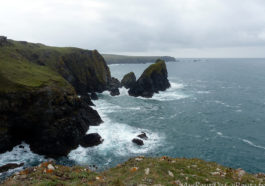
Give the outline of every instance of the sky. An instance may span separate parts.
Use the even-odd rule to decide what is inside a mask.
[[[176,57],[240,57],[244,58],[249,57],[265,57],[265,0],[0,0],[0,35],[4,35],[15,40],[22,40],[56,46],[70,46],[88,49],[96,49],[102,53],[106,53],[130,55],[168,55]]]

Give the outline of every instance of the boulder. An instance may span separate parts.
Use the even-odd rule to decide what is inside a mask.
[[[121,85],[128,89],[133,87],[135,85],[136,81],[136,77],[134,73],[132,72],[129,73],[125,75],[124,76],[121,82]]]
[[[142,139],[147,140],[148,138],[145,132],[143,132],[136,137],[138,137]]]
[[[148,98],[152,97],[154,93],[158,93],[160,91],[164,91],[171,86],[167,78],[168,76],[167,70],[166,66],[165,61],[158,59],[155,64],[150,65],[142,74],[133,87],[128,91],[129,95],[137,97],[140,96]]]
[[[21,167],[25,164],[23,163],[18,164],[14,163],[10,163],[3,166],[0,166],[0,173],[6,172],[7,171],[11,169],[15,169],[16,168]]]
[[[91,147],[96,146],[100,144],[104,141],[98,133],[90,133],[92,134],[88,134],[83,137],[80,141],[80,144],[81,146],[86,148],[87,147]]]
[[[115,96],[120,95],[119,88],[121,88],[121,84],[119,80],[113,77],[112,77],[108,85],[108,89],[110,92],[111,96]]]
[[[144,142],[140,139],[135,138],[131,141],[134,143],[140,146],[144,145]]]
[[[94,92],[92,92],[91,95],[91,99],[94,100],[98,100],[98,97],[96,93]]]

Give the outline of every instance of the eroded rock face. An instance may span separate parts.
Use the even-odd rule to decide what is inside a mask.
[[[77,147],[81,138],[85,135],[90,125],[99,125],[102,121],[97,112],[90,107],[86,102],[69,92],[65,92],[48,87],[46,87],[37,91],[3,94],[0,95],[0,115],[1,121],[0,126],[1,132],[5,134],[0,136],[0,152],[4,152],[11,149],[16,145],[22,141],[24,141],[30,145],[30,148],[33,152],[51,157],[65,156],[73,149]],[[5,142],[3,146],[1,142]]]
[[[83,137],[80,141],[80,144],[81,146],[86,148],[87,147],[91,147],[96,146],[100,144],[104,141],[98,133],[90,133],[92,134],[88,134]]]
[[[164,60],[157,60],[155,64],[150,65],[143,73],[137,81],[135,85],[128,91],[129,95],[137,97],[140,96],[148,98],[152,97],[154,93],[158,93],[160,91],[164,91],[171,86],[167,78],[168,76],[166,65]]]
[[[136,77],[134,73],[133,72],[129,72],[131,73],[126,74],[123,78],[121,82],[121,85],[128,89],[133,87],[135,85],[136,81]]]

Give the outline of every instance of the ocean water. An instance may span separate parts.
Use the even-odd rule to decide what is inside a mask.
[[[129,97],[126,88],[120,88],[121,96],[111,97],[107,91],[99,95],[99,100],[95,101],[95,108],[99,113],[104,121],[100,126],[90,127],[88,133],[98,132],[104,139],[103,144],[92,148],[86,148],[79,147],[71,152],[67,158],[59,159],[58,163],[70,165],[76,164],[85,166],[96,165],[100,171],[114,166],[132,157],[140,155],[149,156],[160,156],[165,155],[173,157],[199,158],[209,161],[213,161],[234,168],[242,168],[251,173],[265,172],[265,59],[207,59],[195,61],[191,59],[182,59],[178,62],[167,63],[168,73],[171,86],[167,91],[156,94],[152,99]],[[27,145],[25,149],[16,148],[12,151],[0,155],[0,165],[13,162],[24,162],[26,166],[34,165],[46,159],[42,156],[31,153]],[[124,74],[133,70],[138,78],[143,71],[149,64],[122,64],[118,65],[110,65],[112,76],[116,77],[121,80]],[[139,147],[130,141],[142,132],[146,132],[148,138],[143,146]]]

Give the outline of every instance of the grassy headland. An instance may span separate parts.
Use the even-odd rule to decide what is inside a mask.
[[[109,64],[132,64],[149,63],[154,63],[157,59],[161,59],[167,62],[168,61],[175,61],[177,60],[173,57],[167,56],[128,56],[122,55],[106,54],[102,54],[108,65]]]
[[[213,162],[207,162],[198,159],[172,158],[167,157],[153,158],[138,157],[136,158],[132,158],[126,162],[103,172],[90,171],[89,168],[83,167],[67,167],[59,165],[56,165],[51,162],[41,164],[40,166],[27,169],[13,176],[4,182],[4,185],[82,185],[157,185],[168,185],[203,184],[224,184],[231,185],[236,183],[238,184],[265,184],[265,174],[257,174],[255,175],[246,173],[244,170],[240,169],[235,170],[230,168],[224,167]]]

